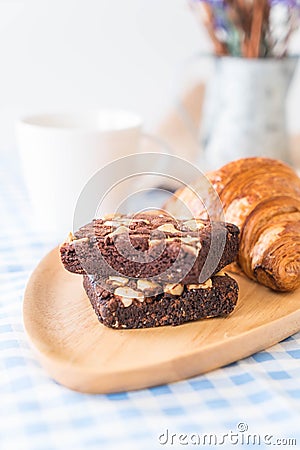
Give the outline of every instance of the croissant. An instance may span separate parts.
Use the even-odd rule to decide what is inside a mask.
[[[300,179],[290,167],[280,161],[267,158],[246,158],[229,163],[217,171],[208,173],[207,177],[212,186],[219,196],[224,212],[226,221],[233,223],[240,228],[240,248],[237,263],[241,270],[250,278],[277,291],[292,291],[300,286]],[[175,215],[180,216],[182,205],[186,205],[195,216],[207,219],[207,212],[205,206],[209,205],[213,211],[213,197],[210,192],[206,192],[206,196],[201,201],[194,193],[201,185],[201,180],[197,180],[190,186],[180,190],[165,205],[167,210]]]

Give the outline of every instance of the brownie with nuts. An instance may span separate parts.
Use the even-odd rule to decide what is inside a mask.
[[[146,328],[170,325],[179,325],[184,323],[201,319],[226,316],[232,312],[237,302],[238,296],[238,285],[236,281],[221,271],[202,284],[192,284],[162,285],[157,291],[161,293],[155,294],[155,283],[140,279],[135,280],[122,277],[112,277],[106,281],[110,288],[96,281],[93,277],[84,275],[83,285],[100,322],[109,327],[119,329]]]
[[[145,213],[132,216],[113,216],[102,219],[96,219],[81,228],[65,242],[60,247],[61,259],[65,268],[74,273],[91,275],[96,278],[104,278],[110,276],[120,276],[138,278],[149,278],[156,282],[173,283],[201,283],[235,260],[238,251],[239,239],[239,229],[234,225],[227,223],[214,223],[200,219],[182,220],[177,220],[166,214],[155,214]]]

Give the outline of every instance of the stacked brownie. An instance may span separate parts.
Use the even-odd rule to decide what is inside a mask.
[[[185,220],[177,220],[165,214],[144,213],[131,216],[110,215],[102,219],[97,219],[70,235],[68,240],[62,244],[60,249],[63,265],[69,271],[83,275],[83,285],[100,322],[112,328],[143,328],[167,325],[179,325],[185,322],[211,317],[226,316],[234,309],[238,296],[238,286],[235,280],[228,276],[222,269],[235,260],[238,251],[239,231],[237,227],[228,223],[213,223],[199,219]]]

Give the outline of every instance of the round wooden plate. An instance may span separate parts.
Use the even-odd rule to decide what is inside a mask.
[[[229,317],[203,320],[176,327],[165,327],[141,330],[112,330],[100,324],[82,287],[82,277],[65,271],[60,261],[58,248],[55,248],[42,260],[33,273],[28,283],[24,300],[24,321],[26,330],[38,354],[42,364],[54,379],[67,387],[81,392],[104,393],[136,389],[175,381],[203,373],[237,360],[267,347],[300,330],[300,292],[285,294],[277,294],[242,277],[234,275],[240,285],[240,297],[236,309]]]

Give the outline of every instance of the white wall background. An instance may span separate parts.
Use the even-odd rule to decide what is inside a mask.
[[[147,125],[151,127],[161,118],[172,103],[178,86],[178,75],[186,59],[195,52],[208,50],[208,41],[191,14],[186,0],[0,0],[0,151],[10,151],[15,148],[14,123],[19,116],[33,112],[85,110],[107,107],[121,107],[135,110],[144,116]],[[290,111],[291,127],[300,129],[300,121],[298,106],[300,98],[299,75],[293,89]],[[300,38],[294,46],[300,49]]]

